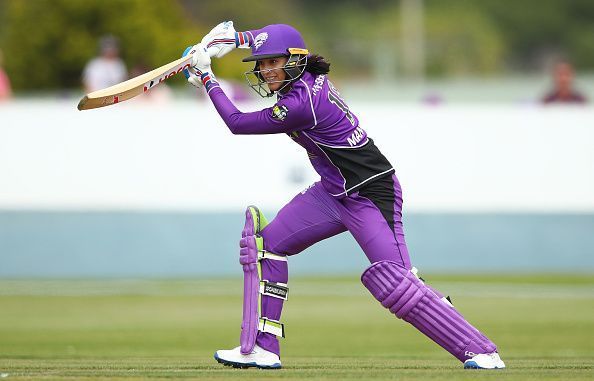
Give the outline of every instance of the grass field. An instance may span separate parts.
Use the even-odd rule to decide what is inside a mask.
[[[215,349],[232,347],[238,344],[241,309],[241,278],[197,281],[173,280],[92,280],[44,281],[0,280],[0,378],[8,380],[79,380],[200,379],[228,380],[237,379],[342,380],[346,379],[523,380],[594,380],[594,276],[531,275],[502,277],[491,275],[482,277],[442,276],[428,277],[435,287],[451,295],[454,303],[463,314],[497,343],[508,368],[501,371],[465,371],[455,359],[415,330],[380,307],[359,282],[357,277],[321,279],[295,279],[291,281],[291,295],[284,312],[287,336],[281,344],[283,369],[278,371],[236,370],[218,364],[211,358]]]

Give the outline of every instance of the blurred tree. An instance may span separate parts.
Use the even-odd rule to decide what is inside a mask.
[[[5,52],[5,65],[16,90],[79,88],[81,71],[87,61],[96,54],[98,37],[108,33],[120,38],[123,57],[130,69],[139,63],[151,68],[173,60],[187,46],[199,41],[202,35],[223,20],[233,20],[238,30],[256,29],[271,23],[290,23],[301,31],[311,51],[322,54],[332,62],[332,71],[334,79],[373,76],[390,79],[401,74],[402,37],[401,2],[392,0],[261,0],[247,3],[211,0],[0,0],[0,46]],[[530,0],[514,1],[488,0],[424,0],[425,72],[429,76],[503,73],[507,70],[539,70],[550,57],[562,56],[573,62],[578,70],[594,69],[594,0]],[[238,78],[251,66],[240,61],[248,52],[236,50],[223,59],[213,61],[215,72],[222,78]]]
[[[301,12],[299,11],[298,2],[287,0],[263,0],[251,2],[248,6],[239,6],[241,2],[229,2],[217,0],[203,0],[199,1],[191,0],[180,0],[180,2],[190,15],[195,22],[204,25],[213,26],[222,21],[232,20],[237,30],[246,30],[259,28],[267,24],[295,22]]]
[[[122,55],[129,68],[141,63],[149,67],[156,67],[177,58],[185,46],[191,44],[206,31],[193,26],[185,16],[182,8],[176,1],[154,0],[150,1],[136,0],[114,0],[92,1],[64,0],[11,0],[2,4],[5,23],[0,45],[5,49],[6,67],[16,90],[35,90],[79,87],[82,70],[87,61],[96,55],[98,38],[105,34],[112,34],[120,38]]]
[[[594,57],[591,53],[594,49],[594,2],[590,0],[525,0],[519,1],[483,0],[475,4],[484,10],[502,33],[510,51],[507,60],[509,69],[525,71],[542,69],[543,64],[548,64],[552,60],[562,57],[569,59],[580,69],[594,69]]]
[[[391,63],[393,72],[402,75],[402,26],[401,2],[376,0],[366,3],[355,1],[329,1],[303,0],[317,10],[307,18],[309,27],[318,31],[316,35],[317,42],[340,64],[332,71],[353,76],[366,76],[378,70],[382,76],[388,76],[386,65]],[[424,55],[426,59],[426,74],[430,76],[438,76],[462,74],[492,74],[504,68],[505,42],[498,28],[482,8],[474,6],[475,2],[462,0],[426,0],[424,4],[424,30],[425,40]]]
[[[384,33],[385,29],[380,21],[385,14],[395,7],[394,1],[378,0],[369,0],[364,2],[349,0],[329,0],[325,1],[311,0],[302,0],[303,8],[308,10],[307,15],[302,18],[306,28],[304,36],[311,49],[324,56],[332,63],[331,70],[334,76],[343,76],[351,79],[373,75],[374,68],[377,66],[375,60],[382,60],[384,56],[380,52],[387,53],[393,50],[396,43],[390,34]],[[389,25],[394,20],[388,20]]]
[[[8,1],[9,0],[0,0],[0,36],[2,36],[6,26],[6,12]]]
[[[425,21],[427,72],[428,76],[492,74],[504,70],[506,47],[503,35],[498,27],[480,7],[474,5],[479,2],[464,0],[455,0],[445,1],[431,0],[426,2]]]

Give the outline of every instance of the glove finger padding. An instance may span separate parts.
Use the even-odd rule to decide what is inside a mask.
[[[190,51],[190,53],[188,53],[192,55],[192,60],[191,65],[196,69],[202,73],[207,72],[211,72],[210,68],[211,60],[205,46],[201,42],[200,44],[194,45]]]
[[[188,82],[192,85],[199,89],[203,87],[203,83],[200,76],[198,75],[193,75],[188,78]]]
[[[213,28],[208,34],[204,36],[201,42],[208,51],[209,56],[212,57],[220,58],[236,48],[236,32],[233,26],[233,21],[224,21]]]
[[[211,60],[204,45],[202,43],[186,48],[182,56],[192,55],[191,66],[183,71],[189,83],[197,88],[206,87],[208,91],[210,87],[216,86],[216,80],[214,75],[210,66]]]
[[[203,83],[201,77],[202,73],[193,67],[191,67],[185,70],[184,69],[184,74],[186,77],[188,82],[192,85],[198,88],[202,88],[203,87]]]

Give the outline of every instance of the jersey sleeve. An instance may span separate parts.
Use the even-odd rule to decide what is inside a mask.
[[[278,100],[274,106],[255,112],[240,112],[219,86],[210,89],[208,94],[214,105],[217,111],[229,129],[234,134],[264,134],[285,133],[303,130],[311,128],[315,126],[315,118],[313,114],[313,109],[310,105],[310,101],[301,98],[298,92],[295,94],[290,94]]]
[[[236,37],[236,47],[241,48],[251,48],[254,40],[254,37],[259,33],[259,29],[255,29],[257,30],[250,30],[243,32],[236,32],[235,39]]]

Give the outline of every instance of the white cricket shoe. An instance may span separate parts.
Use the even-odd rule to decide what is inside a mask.
[[[256,344],[251,353],[247,355],[243,355],[240,351],[240,346],[230,350],[219,350],[215,352],[214,357],[218,362],[228,366],[232,366],[236,368],[242,368],[255,367],[263,369],[281,369],[281,362],[279,356],[262,348],[257,345]]]
[[[502,369],[506,367],[504,363],[497,352],[494,352],[490,354],[479,354],[469,359],[464,362],[464,369]]]

